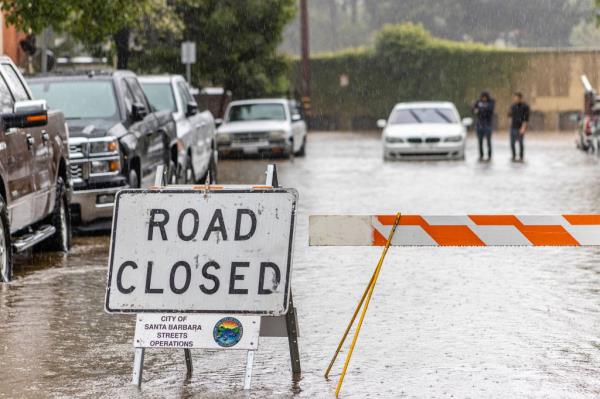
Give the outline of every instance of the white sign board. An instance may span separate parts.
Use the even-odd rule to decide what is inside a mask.
[[[181,60],[183,64],[192,64],[196,63],[196,43],[191,41],[186,41],[181,43]]]
[[[226,349],[257,350],[258,346],[261,316],[250,316],[211,314],[166,314],[146,313],[137,315],[134,342],[134,347],[164,348],[173,349]]]
[[[294,189],[264,189],[236,188],[208,192],[186,189],[138,190],[122,190],[116,197],[110,248],[108,278],[105,308],[108,313],[130,313],[152,312],[253,314],[274,316],[286,314],[289,300],[294,228],[297,194]]]

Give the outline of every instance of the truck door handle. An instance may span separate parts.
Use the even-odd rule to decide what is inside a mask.
[[[50,137],[47,131],[44,130],[42,133],[42,139],[44,143],[45,144],[46,144],[50,141]]]
[[[35,141],[33,137],[29,134],[27,134],[26,137],[27,145],[29,150],[31,150],[33,147],[35,143]]]

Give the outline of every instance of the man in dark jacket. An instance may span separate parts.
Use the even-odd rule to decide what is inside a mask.
[[[484,160],[483,140],[486,140],[487,144],[487,152],[488,160],[491,160],[492,154],[492,146],[491,142],[492,130],[492,125],[495,102],[488,92],[482,92],[478,101],[473,104],[472,111],[476,117],[476,129],[479,147],[479,159],[480,161]]]
[[[528,104],[523,101],[523,95],[519,92],[515,92],[513,95],[513,103],[510,108],[509,115],[508,115],[511,119],[510,139],[512,154],[512,160],[515,161],[519,160],[523,162],[524,150],[524,136],[527,129],[530,115],[530,108]],[[516,143],[519,143],[519,159],[516,158]]]

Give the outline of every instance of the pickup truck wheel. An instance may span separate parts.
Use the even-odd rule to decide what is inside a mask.
[[[132,188],[139,188],[139,180],[137,172],[133,169],[131,169],[129,173],[128,181],[129,183],[129,187]]]
[[[65,185],[61,177],[59,178],[57,184],[55,205],[53,213],[48,218],[48,223],[52,225],[56,230],[55,234],[48,239],[46,247],[51,250],[57,251],[68,252],[71,246],[71,240],[72,236],[70,218],[70,214],[66,194]]]
[[[182,182],[185,184],[189,184],[193,183],[194,179],[194,174],[192,165],[191,160],[187,157],[185,167],[183,170],[182,177]]]
[[[200,184],[205,184],[207,178],[207,174],[211,173],[210,174],[210,179],[209,183],[212,184],[216,184],[217,182],[217,163],[215,157],[215,152],[211,150],[211,154],[207,171],[198,182]]]
[[[6,205],[2,199],[0,199],[0,280],[4,282],[10,282],[12,279],[12,250],[10,236],[10,231],[7,213],[7,209]]]
[[[295,156],[301,157],[305,156],[306,151],[305,146],[306,148],[306,134],[303,138],[301,147],[300,148],[295,154]]]

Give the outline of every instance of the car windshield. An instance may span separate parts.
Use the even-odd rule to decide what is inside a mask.
[[[31,82],[30,86],[35,98],[46,100],[50,108],[58,109],[62,111],[66,119],[119,119],[119,113],[112,82],[108,81],[88,80],[68,80],[62,81]]]
[[[411,108],[409,109],[405,108],[403,109],[398,109],[394,110],[390,118],[390,124],[409,124],[432,123],[459,123],[454,110],[447,108]]]
[[[270,103],[265,103],[263,104],[253,104],[233,105],[230,109],[227,120],[228,122],[249,121],[271,120],[276,121],[286,121],[286,116],[283,104]]]
[[[154,108],[161,111],[163,110],[167,110],[172,112],[176,111],[176,106],[171,84],[169,83],[142,83],[143,89],[149,101]]]

